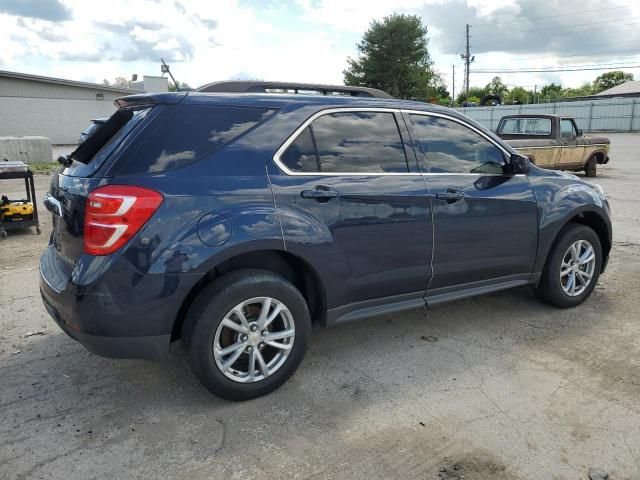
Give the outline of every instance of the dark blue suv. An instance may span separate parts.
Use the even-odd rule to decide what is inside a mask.
[[[612,238],[609,205],[601,188],[569,174],[539,169],[488,130],[452,110],[416,102],[396,100],[379,91],[359,88],[286,85],[273,94],[268,83],[221,83],[203,87],[200,92],[128,96],[117,101],[118,111],[68,157],[61,160],[65,167],[54,177],[44,203],[53,214],[53,233],[40,262],[42,298],[49,313],[66,333],[100,356],[155,359],[168,353],[170,342],[181,338],[195,375],[212,392],[228,399],[248,399],[270,392],[287,380],[297,368],[308,346],[312,323],[331,325],[529,284],[543,300],[562,308],[578,305],[590,295],[608,260]]]

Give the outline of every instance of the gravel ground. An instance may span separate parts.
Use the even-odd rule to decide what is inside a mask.
[[[169,358],[160,362],[102,360],[62,333],[44,311],[38,294],[38,259],[50,231],[49,215],[43,215],[43,234],[13,233],[0,246],[0,479],[259,478],[312,478],[587,479],[590,467],[605,470],[612,480],[640,478],[640,204],[640,175],[637,167],[640,135],[612,135],[611,164],[600,168],[598,181],[608,191],[614,212],[614,246],[609,267],[590,299],[577,309],[559,310],[539,303],[528,287],[329,329],[315,329],[310,351],[297,374],[276,393],[245,403],[228,403],[209,394],[190,374],[179,345],[175,345]],[[0,191],[20,192],[20,184],[4,182]],[[40,200],[46,189],[48,178],[36,179]]]

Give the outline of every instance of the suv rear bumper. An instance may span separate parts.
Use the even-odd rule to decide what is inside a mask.
[[[160,359],[168,353],[174,324],[178,311],[190,288],[191,275],[178,275],[162,274],[156,275],[142,274],[120,255],[105,257],[87,257],[80,260],[74,269],[62,259],[50,245],[42,255],[40,262],[40,290],[45,308],[61,329],[71,337],[83,344],[88,350],[98,355],[110,358]],[[77,272],[90,272],[91,278],[87,275]]]
[[[88,351],[100,356],[110,358],[132,358],[152,360],[160,359],[168,353],[171,335],[167,335],[132,337],[112,337],[87,334],[77,330],[70,324],[66,323],[57,310],[50,302],[41,287],[41,293],[45,309],[65,333],[82,344]]]

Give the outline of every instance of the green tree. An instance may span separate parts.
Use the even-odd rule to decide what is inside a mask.
[[[533,102],[532,92],[528,91],[522,87],[517,86],[512,88],[507,94],[505,99],[505,103],[514,104],[527,104]]]
[[[427,99],[429,95],[429,87],[434,80],[435,74],[428,49],[427,28],[417,15],[393,14],[380,21],[372,21],[361,41],[357,45],[358,59],[348,58],[348,68],[343,71],[345,85],[370,87],[380,89],[396,97]]]
[[[593,85],[593,93],[598,93],[605,90],[616,86],[626,82],[634,80],[634,76],[630,73],[626,73],[622,71],[610,71],[600,75],[594,80]]]
[[[450,97],[450,93],[447,88],[445,81],[443,77],[440,73],[434,72],[432,79],[427,89],[427,98],[429,101],[436,100],[440,104],[449,105],[451,101]]]
[[[488,94],[497,95],[504,97],[508,90],[508,87],[504,84],[499,76],[497,76],[492,79],[490,83],[485,86],[485,90],[486,90]]]
[[[126,79],[125,77],[116,77],[111,83],[108,79],[103,79],[102,84],[106,86],[121,87],[129,88],[131,85],[131,81]]]
[[[111,85],[117,87],[123,87],[127,88],[131,87],[131,81],[123,77],[116,77],[112,83]]]
[[[592,84],[587,82],[576,88],[567,88],[562,91],[562,97],[571,97],[586,96],[591,95],[596,92],[594,92]]]
[[[188,83],[184,82],[178,82],[180,91],[191,91],[192,89]],[[173,92],[177,91],[176,90],[176,86],[173,82],[169,82],[168,89],[168,91]]]
[[[553,83],[545,85],[540,89],[539,96],[541,102],[548,101],[552,102],[557,99],[562,97],[562,92],[563,90],[561,85]]]
[[[467,101],[467,94],[463,91],[457,95],[456,99],[456,103],[461,106],[465,101],[472,102],[478,102],[485,96],[489,93],[486,86],[484,87],[471,87],[469,90],[469,97]]]

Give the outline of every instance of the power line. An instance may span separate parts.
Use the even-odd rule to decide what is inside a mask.
[[[573,25],[569,26],[571,28],[588,26],[593,25],[602,24],[612,22],[617,22],[621,20],[627,21],[640,19],[640,17],[631,17],[627,18],[621,19],[616,18],[612,19]],[[544,28],[536,29],[518,30],[511,32],[507,32],[507,35],[512,34],[516,34],[532,32],[538,32],[548,30],[557,30],[561,27],[546,27]],[[475,36],[489,36],[496,35],[503,36],[504,33],[499,34],[493,33],[481,33]],[[577,31],[565,32],[568,33],[579,33],[585,30],[579,30]],[[632,25],[636,23],[630,24],[617,24],[616,26]]]
[[[559,72],[587,71],[594,70],[608,70],[631,69],[640,68],[640,65],[635,65],[631,66],[622,66],[600,67],[595,67],[567,69],[556,69],[552,68],[540,69],[532,69],[510,70],[474,70],[475,73],[490,73],[494,74],[499,73],[512,73],[516,74],[527,73],[536,73]]]
[[[587,10],[579,12],[571,12],[562,14],[529,18],[504,22],[492,22],[477,24],[472,25],[475,27],[480,27],[496,25],[518,23],[528,21],[551,18],[554,18],[572,15],[578,15],[588,13],[603,11],[607,11],[625,8],[627,8],[631,5],[623,5],[621,6],[613,7],[601,9]]]
[[[624,55],[627,56],[633,56],[640,55],[640,49],[627,49],[629,50],[607,51],[608,50],[592,51],[583,53],[568,55],[562,55],[541,57],[535,56],[515,58],[508,61],[510,61],[542,60],[547,59],[569,58],[580,57],[586,57],[596,55],[615,55],[621,53],[634,53],[634,55]],[[507,52],[503,52],[509,55],[515,55]],[[629,40],[635,42],[638,40]],[[625,41],[617,43],[626,43]]]
[[[600,63],[581,64],[571,65],[565,65],[551,66],[547,68],[572,68],[593,67],[600,67],[600,66],[604,67],[612,65],[627,65],[636,64],[639,62],[636,60],[634,61],[622,62]],[[546,68],[544,67],[524,67],[527,68]],[[486,67],[484,70],[488,69],[493,67]],[[481,67],[478,71],[484,71]]]

